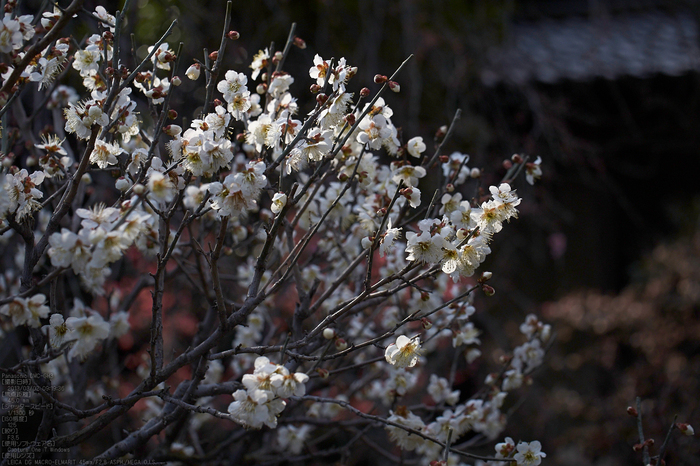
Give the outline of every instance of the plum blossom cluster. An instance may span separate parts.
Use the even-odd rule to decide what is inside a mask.
[[[185,456],[188,463],[213,464],[245,450],[260,458],[304,462],[358,434],[377,438],[368,432],[382,422],[388,433],[381,446],[389,456],[398,447],[428,463],[443,457],[444,444],[469,434],[493,442],[506,429],[510,392],[520,389],[543,360],[552,329],[531,314],[520,328],[525,339],[474,394],[456,388],[455,374],[473,378],[474,368],[489,364],[481,358],[483,330],[475,319],[478,295],[493,296],[492,273],[478,270],[497,242],[493,239],[519,211],[518,172],[531,183],[541,176],[541,159],[521,159],[500,182],[469,164],[469,155],[456,151],[444,156],[450,133],[442,129],[435,137],[402,133],[386,89],[400,90],[395,76],[357,84],[358,69],[343,58],[325,59],[316,53],[305,76],[290,76],[282,64],[306,43],[292,35],[284,52],[268,48],[255,53],[249,68],[228,64],[225,44],[239,38],[227,19],[220,49],[187,66],[177,46],[167,40],[173,24],[158,42],[141,48],[140,62],[133,65],[123,11],[113,14],[99,6],[87,16],[77,0],[71,8],[46,11],[36,18],[19,15],[11,1],[0,31],[0,49],[25,69],[2,74],[2,91],[25,89],[47,102],[46,108],[25,114],[49,124],[37,135],[18,134],[2,158],[0,209],[3,257],[11,267],[0,275],[0,310],[4,332],[29,333],[18,368],[30,370],[40,385],[45,373],[71,390],[39,390],[51,404],[42,439],[67,450],[93,438],[110,422],[118,434],[95,455],[102,460],[142,455],[150,439],[165,437],[148,460],[166,461]],[[505,444],[496,453],[521,465],[537,465],[544,456],[538,443]],[[58,32],[78,13],[87,17],[94,31],[79,44]],[[197,114],[172,106],[176,94],[199,98]],[[203,437],[221,446],[209,455]],[[31,61],[21,55],[41,43]],[[66,75],[78,88],[55,82]],[[291,93],[300,82],[309,92]],[[450,360],[451,370],[433,362]]]
[[[258,357],[254,364],[254,373],[243,375],[242,382],[246,389],[240,389],[233,393],[234,401],[228,406],[228,411],[234,421],[251,428],[260,428],[264,425],[273,428],[277,426],[277,418],[287,405],[283,399],[292,396],[303,396],[306,390],[305,383],[310,379],[305,373],[291,373],[283,366],[271,363],[267,357]]]

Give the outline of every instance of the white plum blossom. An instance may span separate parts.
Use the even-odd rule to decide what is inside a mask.
[[[521,442],[516,446],[517,452],[513,458],[516,462],[518,466],[537,466],[541,464],[542,458],[546,457],[546,454],[541,451],[541,443],[537,440],[532,442]]]
[[[264,390],[256,390],[248,391],[240,389],[233,393],[234,401],[228,406],[228,411],[233,420],[247,427],[258,429],[265,425],[274,429],[277,425],[277,416],[284,410],[286,403],[282,400],[273,396],[271,392]]]
[[[217,84],[217,90],[223,94],[223,97],[226,102],[231,102],[237,94],[240,94],[247,91],[247,76],[242,73],[238,73],[232,70],[228,70],[225,75],[225,79],[221,81]]]
[[[5,192],[6,200],[6,204],[0,211],[1,215],[4,211],[14,215],[19,223],[22,219],[42,207],[38,200],[43,198],[43,192],[37,188],[45,179],[44,172],[39,171],[29,174],[25,168],[14,173],[5,175],[5,182],[3,188]]]
[[[277,428],[277,442],[280,450],[293,454],[299,454],[303,449],[306,441],[313,428],[307,424],[297,427],[293,425],[288,425]]]
[[[460,391],[458,390],[452,390],[449,382],[446,378],[439,377],[435,374],[431,374],[430,378],[430,382],[427,388],[428,392],[436,403],[446,402],[449,405],[454,405],[459,401]]]
[[[103,319],[99,314],[94,313],[85,317],[70,317],[66,319],[65,323],[75,340],[75,341],[68,355],[72,359],[77,358],[83,361],[91,351],[92,352],[97,345],[108,337],[110,333],[110,324]]]
[[[49,315],[50,311],[49,307],[45,304],[46,300],[46,296],[42,294],[37,294],[29,298],[15,297],[12,301],[0,307],[0,314],[11,317],[13,325],[18,326],[26,324],[31,327],[40,327],[41,323],[40,319],[45,318]]]
[[[100,139],[97,139],[93,150],[90,155],[89,159],[91,163],[97,164],[99,168],[106,168],[111,165],[115,165],[118,163],[117,156],[121,154],[122,150],[118,145],[106,142]]]
[[[390,219],[388,220],[386,232],[382,236],[380,240],[379,248],[379,252],[382,257],[386,256],[387,252],[392,249],[396,240],[400,236],[401,232],[401,228],[392,227],[392,220]]]
[[[478,337],[481,332],[476,328],[472,322],[468,322],[460,329],[454,333],[453,338],[453,346],[456,347],[463,345],[470,345],[475,344],[477,345],[481,343]]]
[[[385,428],[388,432],[391,439],[403,450],[408,451],[413,451],[427,441],[422,437],[411,433],[399,427],[388,425]],[[399,406],[395,411],[390,411],[390,415],[387,420],[413,430],[422,432],[426,427],[422,419],[403,406]]]
[[[169,45],[165,42],[160,45],[151,58],[151,61],[155,64],[157,68],[165,70],[170,70],[171,68],[170,62],[174,60],[175,56],[172,50],[170,50]],[[148,53],[152,52],[154,48],[153,46],[148,46]]]
[[[51,348],[58,349],[65,343],[72,340],[72,336],[64,320],[64,316],[59,313],[55,313],[50,315],[49,324],[41,328],[46,332],[47,332]]]
[[[385,358],[389,363],[398,368],[411,367],[415,366],[418,360],[420,353],[420,337],[418,336],[411,338],[402,335],[397,338],[396,343],[392,343],[385,349]]]
[[[535,181],[540,179],[542,175],[541,164],[541,157],[538,156],[534,162],[528,162],[525,167],[526,179],[529,184],[534,185]]]
[[[103,127],[109,123],[109,119],[107,115],[103,113],[101,107],[92,100],[87,102],[74,104],[69,102],[69,107],[64,110],[66,121],[65,126],[65,130],[70,133],[75,133],[78,138],[83,139],[87,139],[91,136],[92,125],[97,124]]]
[[[286,398],[290,396],[303,396],[306,392],[305,384],[309,379],[308,375],[299,372],[291,374],[284,366],[279,366],[280,369],[270,376],[270,383],[276,395],[282,398]]]
[[[418,136],[409,140],[407,144],[407,151],[412,157],[419,158],[426,149],[426,145],[423,141],[422,137]]]
[[[433,264],[441,261],[443,257],[443,249],[446,244],[445,240],[440,234],[431,235],[430,232],[424,231],[419,235],[414,232],[410,232],[406,233],[407,244],[405,250],[409,255],[406,260]]]
[[[269,49],[264,49],[255,54],[252,62],[250,68],[254,70],[251,74],[251,78],[255,81],[262,70],[268,66],[268,62],[270,58]]]
[[[275,193],[272,199],[271,211],[275,214],[277,214],[282,211],[287,202],[287,198],[286,194],[282,193]]]
[[[3,19],[0,23],[0,52],[9,53],[22,47],[23,39],[23,35],[20,29],[20,22],[15,19],[13,19],[11,13],[6,13]]]
[[[496,457],[499,458],[507,458],[511,457],[512,453],[515,449],[515,443],[511,437],[506,437],[504,441],[495,445]]]

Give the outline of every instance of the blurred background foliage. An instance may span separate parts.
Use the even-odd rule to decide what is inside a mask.
[[[484,187],[495,183],[504,175],[503,161],[515,152],[543,158],[544,179],[532,188],[520,179],[515,185],[523,199],[521,216],[496,239],[493,257],[484,269],[495,270],[496,297],[477,303],[479,325],[499,342],[512,341],[526,313],[536,312],[555,325],[557,336],[547,367],[535,375],[534,386],[524,390],[505,435],[524,440],[541,439],[548,464],[585,465],[639,464],[641,457],[630,448],[636,442],[634,421],[624,411],[637,395],[643,397],[649,433],[660,444],[674,414],[699,428],[700,354],[700,240],[697,235],[700,158],[700,91],[697,22],[700,7],[696,1],[481,0],[351,0],[281,1],[234,1],[231,26],[242,38],[228,45],[223,68],[246,72],[254,54],[274,41],[274,50],[282,50],[292,21],[308,46],[305,50],[293,48],[285,67],[296,79],[291,92],[298,97],[302,116],[313,106],[308,71],[316,52],[326,59],[344,57],[360,70],[349,90],[378,89],[371,79],[377,73],[390,75],[409,54],[415,55],[398,78],[402,93],[384,96],[405,141],[416,135],[430,141],[438,128],[449,123],[457,108],[464,113],[445,152],[459,151],[472,155],[469,165],[485,169]],[[547,63],[547,45],[536,36],[553,29],[564,36],[590,24],[633,24],[681,16],[690,38],[679,51],[695,61],[673,73],[621,71],[605,76],[595,70],[573,79],[566,76],[566,67],[578,67],[582,62]],[[135,0],[127,18],[136,43],[153,44],[176,18],[179,22],[168,42],[184,44],[180,76],[193,59],[218,48],[226,1],[195,1]],[[509,65],[515,70],[521,63],[511,62],[493,74],[494,58],[521,39],[534,41],[521,53],[542,68],[559,68],[562,78],[509,80]],[[203,95],[203,83],[184,80],[172,103],[186,119],[197,118]],[[673,440],[667,464],[693,464],[700,455],[696,439]],[[620,57],[634,49],[637,38],[626,42],[613,38],[606,45],[621,48]],[[100,4],[113,11],[117,5],[87,0],[88,11]],[[75,29],[74,36],[79,42],[85,33]],[[493,349],[488,358],[510,348]],[[135,51],[144,57],[146,45]]]

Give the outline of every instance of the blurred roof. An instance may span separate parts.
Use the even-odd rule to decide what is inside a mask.
[[[550,19],[514,24],[505,42],[488,54],[487,65],[482,72],[482,81],[487,85],[494,85],[500,82],[506,82],[518,85],[534,81],[552,83],[565,79],[581,81],[599,77],[614,79],[624,75],[644,77],[659,73],[669,75],[680,75],[689,71],[700,69],[700,42],[698,22],[694,16],[685,12],[670,13],[655,10],[647,12],[627,13],[591,18],[577,17],[562,19]]]

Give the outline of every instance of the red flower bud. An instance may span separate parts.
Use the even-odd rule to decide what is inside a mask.
[[[306,44],[304,40],[299,37],[294,37],[293,42],[294,45],[301,49],[305,49],[306,48]]]
[[[227,37],[231,40],[235,40],[239,39],[240,35],[238,31],[232,30],[227,33]]]
[[[362,97],[366,97],[370,95],[370,90],[366,87],[365,87],[360,90],[360,96]]]
[[[374,76],[374,82],[378,84],[382,84],[385,83],[388,79],[387,77],[383,75],[378,74]]]

